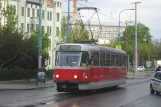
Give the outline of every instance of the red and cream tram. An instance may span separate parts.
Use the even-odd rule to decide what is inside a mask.
[[[117,49],[100,46],[92,44],[84,44],[74,43],[72,44],[62,44],[57,47],[56,56],[56,63],[54,75],[54,80],[56,83],[58,92],[70,92],[82,90],[92,90],[104,88],[109,87],[113,87],[121,85],[126,83],[126,74],[127,76],[126,69],[126,52],[122,50],[117,50]]]

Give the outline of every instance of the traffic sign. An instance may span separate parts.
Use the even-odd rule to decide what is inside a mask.
[[[116,45],[116,49],[122,50],[121,49],[121,45]]]

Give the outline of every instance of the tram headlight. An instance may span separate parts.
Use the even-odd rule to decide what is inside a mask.
[[[86,76],[85,78],[87,79],[89,77]]]
[[[56,77],[57,78],[61,77],[57,74]]]
[[[74,79],[77,79],[79,77],[76,75],[74,75]]]

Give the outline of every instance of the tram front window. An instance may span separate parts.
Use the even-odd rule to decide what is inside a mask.
[[[72,66],[70,67],[75,66],[79,66],[80,65],[81,53],[82,52],[57,52],[57,57],[56,66]]]
[[[87,63],[86,63],[88,59],[87,60],[88,56],[88,55],[83,52],[57,52],[56,66],[72,66],[70,67],[77,66],[86,66]],[[87,57],[84,56],[87,55]]]

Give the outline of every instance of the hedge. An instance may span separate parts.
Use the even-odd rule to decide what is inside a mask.
[[[38,70],[24,69],[0,69],[0,81],[14,80],[27,79],[35,79],[37,75]],[[49,71],[45,71],[47,76],[47,78],[48,78],[52,79],[53,77],[53,70],[47,70]]]

